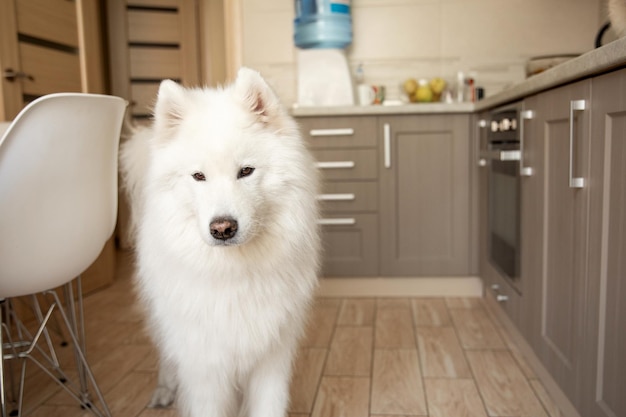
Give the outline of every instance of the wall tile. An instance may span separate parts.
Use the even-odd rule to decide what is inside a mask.
[[[465,1],[442,3],[442,56],[466,56],[473,55],[481,57],[514,55],[526,57],[546,54],[583,52],[592,48],[599,21],[599,12],[597,1],[563,0],[542,1],[538,0],[479,0],[469,2]]]
[[[243,18],[243,61],[245,65],[254,66],[261,64],[276,63],[293,63],[295,58],[295,49],[293,39],[293,22],[294,14],[293,10],[280,10],[258,11],[254,9],[244,9]]]
[[[352,60],[365,59],[388,59],[437,57],[441,55],[440,22],[440,8],[438,4],[425,3],[416,5],[377,7],[353,7],[353,41],[349,54]]]

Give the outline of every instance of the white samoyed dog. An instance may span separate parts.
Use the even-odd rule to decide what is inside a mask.
[[[243,67],[233,85],[217,89],[187,89],[169,80],[161,82],[154,111],[154,123],[150,128],[137,130],[121,149],[120,159],[124,183],[129,195],[137,256],[137,286],[140,297],[146,304],[149,328],[159,350],[161,363],[157,385],[150,406],[167,406],[175,400],[184,417],[281,417],[287,414],[292,363],[316,286],[319,246],[316,197],[318,181],[314,162],[298,132],[297,126],[268,85],[257,72]]]

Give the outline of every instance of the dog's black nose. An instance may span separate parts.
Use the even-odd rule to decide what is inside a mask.
[[[238,224],[236,220],[232,218],[228,217],[220,217],[214,219],[210,224],[210,232],[212,237],[219,240],[227,240],[235,236],[237,232],[238,228]]]

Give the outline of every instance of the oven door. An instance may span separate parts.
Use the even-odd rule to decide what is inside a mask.
[[[515,144],[503,144],[501,145],[492,145],[488,156],[490,160],[488,220],[489,218],[489,248],[490,260],[493,265],[511,284],[519,293],[520,261],[520,188],[519,165],[520,154],[519,147]]]

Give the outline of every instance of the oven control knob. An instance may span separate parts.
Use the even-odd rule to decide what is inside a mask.
[[[505,118],[501,120],[500,125],[500,130],[503,131],[509,131],[511,128],[511,123],[510,119],[506,118]]]
[[[511,118],[511,130],[516,131],[517,129],[517,119],[513,118],[512,120]]]
[[[494,132],[498,132],[499,128],[499,125],[497,121],[493,120],[492,122],[491,120],[491,131]]]

